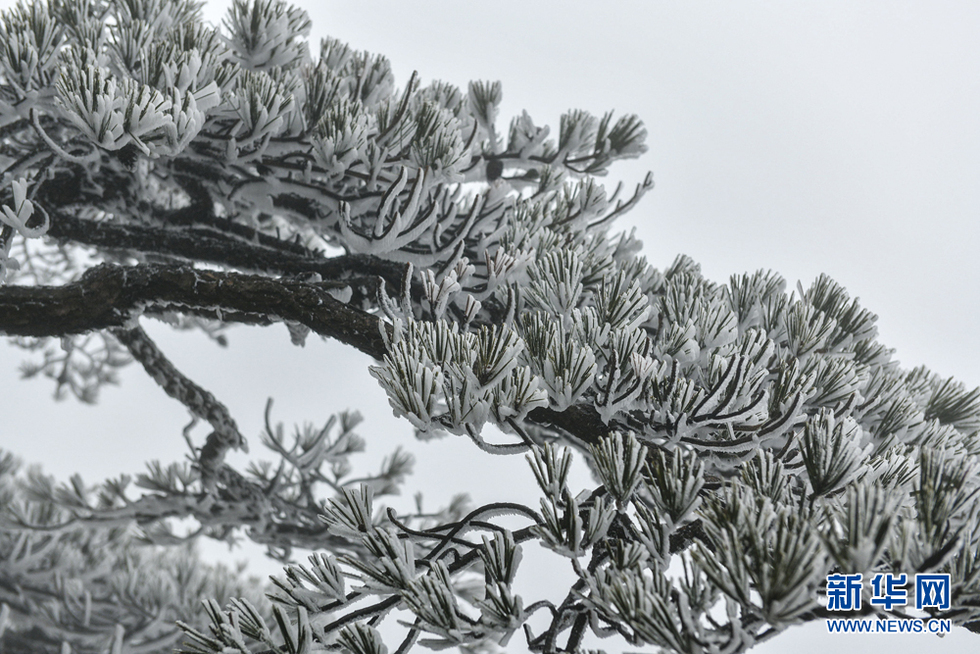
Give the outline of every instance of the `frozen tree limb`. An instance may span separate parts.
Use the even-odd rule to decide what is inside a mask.
[[[142,329],[138,326],[131,328],[111,328],[111,333],[124,345],[150,376],[171,397],[181,402],[196,417],[208,422],[213,429],[201,451],[198,460],[206,488],[213,490],[215,479],[223,462],[225,454],[229,449],[242,449],[248,451],[247,445],[228,409],[209,392],[188,378],[176,368]]]
[[[305,325],[319,334],[337,339],[375,358],[383,357],[384,349],[377,318],[337,300],[324,287],[311,283],[226,272],[195,269],[189,266],[149,264],[134,266],[103,265],[88,270],[77,282],[58,287],[33,287],[7,286],[0,288],[0,334],[38,337],[79,333],[108,328],[125,328],[144,311],[177,310],[211,317],[220,316],[229,321],[257,324],[291,320]]]
[[[358,278],[374,283],[376,278],[382,278],[394,289],[401,285],[405,266],[368,255],[348,255],[330,258],[318,257],[305,249],[253,230],[240,233],[228,233],[222,230],[235,228],[235,223],[214,220],[190,222],[196,227],[168,228],[136,223],[119,224],[79,218],[67,213],[57,213],[47,235],[55,240],[114,250],[150,253],[186,260],[226,266],[245,271],[262,271],[267,273],[288,275],[319,274],[324,281],[345,281]]]

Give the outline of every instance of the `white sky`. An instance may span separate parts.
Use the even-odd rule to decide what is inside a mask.
[[[303,2],[315,24],[312,44],[328,34],[391,58],[399,85],[416,69],[424,81],[442,79],[464,87],[470,79],[502,80],[504,92],[499,128],[522,109],[556,129],[559,115],[569,108],[637,113],[647,124],[649,152],[639,160],[614,167],[610,178],[635,183],[652,169],[657,186],[622,225],[637,228],[651,262],[662,270],[681,252],[694,257],[708,277],[722,283],[732,274],[768,267],[805,286],[825,271],[880,316],[880,336],[906,368],[922,364],[974,386],[980,384],[980,345],[975,336],[980,293],[980,268],[975,257],[980,245],[980,4],[972,2],[683,2],[496,2]],[[394,420],[379,388],[366,373],[367,359],[313,338],[305,349],[291,348],[284,328],[233,330],[229,350],[219,350],[195,335],[175,335],[150,323],[149,327],[180,368],[228,403],[255,451],[265,397],[276,397],[275,416],[286,422],[321,421],[338,408],[361,407],[374,461],[399,443],[413,448],[420,457],[416,478],[435,505],[460,488],[483,500],[527,497],[534,485],[522,462],[496,462],[457,439],[417,446],[406,423]],[[89,481],[140,469],[141,461],[182,457],[180,430],[187,415],[136,368],[126,371],[121,389],[108,388],[96,408],[51,402],[49,382],[17,382],[16,366],[22,354],[0,347],[0,445],[62,477],[80,470]],[[978,636],[964,632],[945,638],[828,636],[821,623],[791,630],[753,653],[850,651],[886,645],[893,651],[975,652]],[[474,470],[496,483],[473,484]]]

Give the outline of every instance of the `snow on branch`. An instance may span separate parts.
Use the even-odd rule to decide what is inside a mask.
[[[406,652],[414,647],[499,651],[518,633],[535,653],[580,652],[586,635],[683,652],[741,652],[794,624],[827,616],[828,574],[949,574],[951,604],[926,613],[980,632],[979,391],[920,368],[904,371],[877,337],[876,316],[826,275],[789,293],[781,276],[762,270],[715,284],[685,255],[659,269],[646,260],[635,237],[612,229],[654,186],[649,174],[630,189],[607,189],[598,180],[614,162],[643,154],[647,131],[638,116],[569,110],[553,131],[524,113],[500,130],[501,82],[473,81],[465,89],[412,74],[398,86],[390,61],[328,37],[311,49],[309,16],[280,0],[235,0],[221,27],[203,24],[199,3],[189,0],[41,0],[0,11],[0,332],[44,359],[23,369],[89,402],[129,359],[120,345],[213,432],[200,447],[188,425],[191,463],[155,464],[134,483],[147,493],[131,498],[125,476],[90,489],[77,477],[61,487],[35,473],[17,477],[9,457],[0,462],[0,637],[13,644],[36,633],[46,651],[156,652],[175,644],[179,618],[186,652]],[[397,492],[411,468],[412,457],[397,449],[375,474],[352,477],[349,456],[363,446],[350,413],[288,436],[267,418],[261,441],[278,459],[237,472],[222,455],[245,442],[224,405],[181,373],[137,325],[143,315],[204,331],[222,345],[224,325],[286,323],[293,344],[313,331],[364,352],[393,412],[423,438],[452,433],[493,454],[525,453],[541,497],[469,507],[460,498],[438,512],[381,508],[377,498]],[[231,542],[242,531],[289,565],[269,596],[269,604],[221,576],[193,577],[188,553],[158,556],[135,541],[174,545],[204,535]],[[527,542],[566,560],[574,577],[561,600],[522,597],[514,587]],[[378,625],[395,612],[403,633],[398,646],[384,643]],[[586,488],[571,487],[575,455],[594,473]],[[133,568],[140,561],[171,565],[155,577]],[[307,565],[290,561],[297,546],[318,549]],[[177,534],[169,520],[195,519],[197,530]],[[208,596],[202,614],[186,607]],[[890,605],[879,615],[904,616]],[[61,338],[58,352],[43,339]]]

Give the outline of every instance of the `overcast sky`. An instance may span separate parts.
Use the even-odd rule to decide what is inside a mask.
[[[439,78],[464,87],[470,79],[501,80],[504,92],[499,128],[523,108],[538,122],[557,126],[559,114],[571,108],[638,114],[647,124],[649,152],[639,160],[615,166],[609,179],[635,184],[653,170],[656,187],[621,225],[638,229],[649,261],[662,270],[681,252],[696,259],[708,278],[724,283],[732,274],[764,268],[780,271],[792,287],[827,272],[879,316],[880,337],[906,369],[924,364],[942,375],[953,375],[973,387],[980,384],[980,344],[975,336],[980,299],[980,228],[980,3],[842,2],[580,2],[304,2],[314,24],[313,44],[326,34],[391,58],[399,86],[417,69],[424,83]],[[151,323],[149,327],[179,366],[229,404],[244,432],[255,444],[265,397],[276,397],[276,415],[286,422],[321,421],[333,410],[361,406],[375,461],[398,443],[413,446],[420,459],[417,476],[434,503],[465,487],[475,467],[508,484],[474,490],[479,500],[529,492],[534,486],[522,463],[492,464],[464,442],[449,440],[415,448],[407,423],[393,420],[380,389],[366,374],[367,360],[339,346],[312,340],[305,349],[291,348],[284,328],[232,330],[230,349],[222,352],[195,335],[171,336]],[[90,480],[137,470],[145,459],[182,457],[180,431],[187,415],[136,369],[126,371],[122,389],[106,389],[98,408],[51,402],[49,382],[16,382],[20,353],[1,348],[0,369],[3,409],[0,443],[62,477],[79,469]],[[795,629],[753,652],[826,652],[886,646],[893,651],[976,651],[977,636],[963,632],[939,641],[904,635],[885,638],[828,636],[822,623]],[[226,2],[210,6],[208,17],[217,21]]]

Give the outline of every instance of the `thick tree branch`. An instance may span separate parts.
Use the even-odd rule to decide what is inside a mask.
[[[329,258],[314,258],[295,251],[290,244],[265,235],[265,239],[255,242],[229,235],[208,227],[183,227],[169,228],[130,223],[122,224],[96,221],[79,218],[63,212],[53,212],[51,224],[47,236],[60,241],[116,250],[130,250],[176,257],[187,260],[223,265],[244,270],[259,270],[270,273],[291,274],[304,274],[317,273],[324,279],[341,281],[358,277],[382,277],[393,289],[401,286],[405,268],[403,264],[367,255],[346,255]]]
[[[549,408],[537,408],[528,413],[527,419],[531,422],[543,426],[548,426],[559,429],[573,436],[586,445],[595,445],[612,431],[612,426],[604,424],[598,413],[592,406],[574,405],[563,411],[559,412]]]
[[[196,269],[188,265],[145,264],[134,266],[102,264],[87,271],[78,281],[62,286],[0,286],[0,334],[37,337],[60,336],[110,328],[132,329],[134,320],[144,311],[171,310],[234,322],[265,325],[272,321],[289,320],[305,325],[318,334],[336,339],[379,360],[386,354],[379,317],[334,299],[327,285],[230,272]],[[528,415],[530,422],[564,431],[583,443],[594,444],[610,430],[591,407],[575,406],[561,412],[539,407]]]
[[[11,286],[0,288],[0,334],[40,337],[59,336],[115,327],[132,327],[132,321],[147,309],[172,310],[245,322],[261,322],[271,320],[289,320],[305,325],[318,334],[334,338],[379,360],[385,353],[377,317],[336,300],[327,285],[229,272],[195,269],[191,266],[149,264],[130,266],[102,264],[89,270],[76,282],[62,286],[25,287]]]

